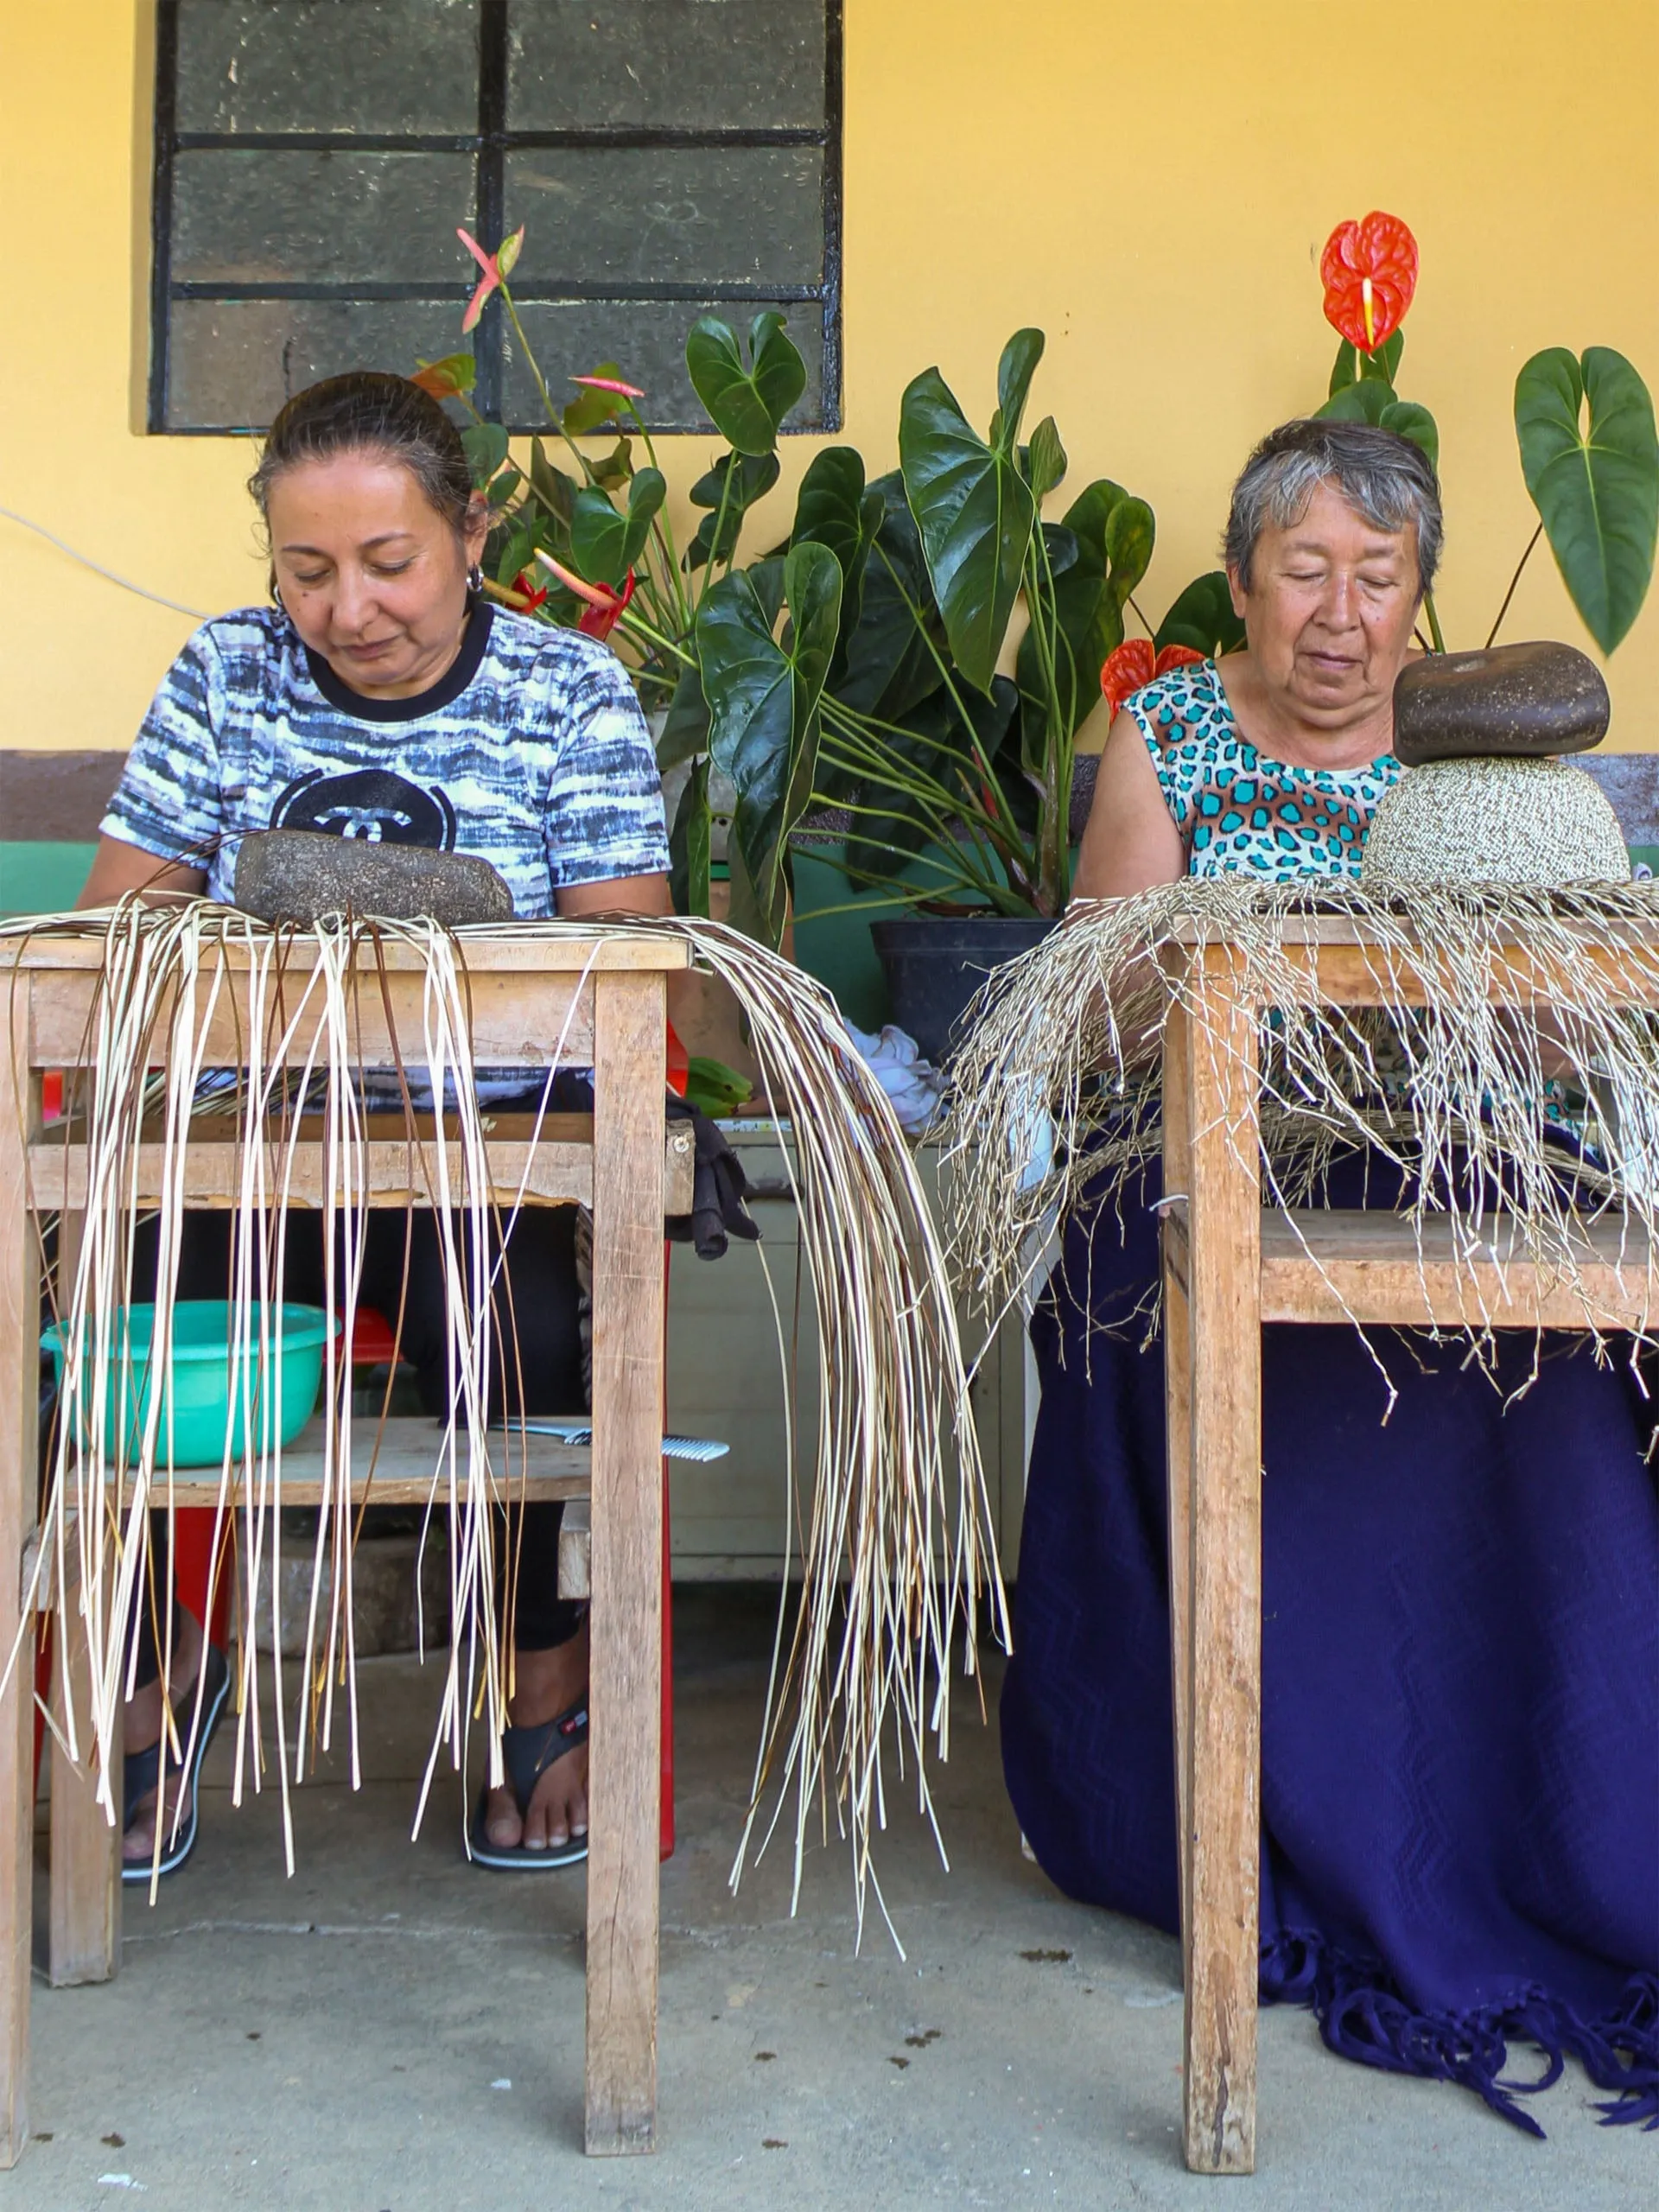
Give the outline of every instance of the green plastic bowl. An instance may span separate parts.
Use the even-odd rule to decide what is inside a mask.
[[[245,1381],[261,1432],[260,1449],[270,1449],[275,1386],[268,1338],[257,1347],[251,1370],[239,1364],[232,1407],[231,1332],[232,1308],[228,1301],[180,1301],[174,1306],[170,1371],[164,1386],[156,1445],[158,1465],[168,1459],[168,1417],[171,1421],[171,1463],[176,1467],[219,1466],[224,1461],[228,1428],[232,1458],[241,1456],[245,1444]],[[319,1397],[328,1328],[326,1313],[314,1306],[289,1303],[275,1310],[281,1387],[280,1443],[291,1444],[310,1419]],[[125,1396],[129,1425],[127,1455],[136,1457],[142,1443],[151,1387],[150,1349],[156,1308],[145,1303],[129,1308],[130,1363],[111,1362],[105,1405],[105,1436],[114,1443],[118,1391]],[[52,1356],[60,1389],[65,1366],[63,1325],[54,1323],[41,1339]],[[86,1425],[79,1408],[74,1412],[78,1436],[84,1439]],[[256,1325],[257,1307],[249,1318],[250,1337]],[[129,1336],[118,1325],[118,1342]]]

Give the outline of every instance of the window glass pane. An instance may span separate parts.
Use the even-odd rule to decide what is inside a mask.
[[[520,316],[556,404],[575,393],[569,377],[589,372],[605,360],[618,362],[626,378],[646,391],[641,410],[654,429],[708,430],[709,422],[690,385],[684,366],[684,340],[693,323],[704,313],[718,315],[746,339],[750,321],[762,308],[753,303],[665,302],[621,303],[583,302],[522,305]],[[823,310],[813,303],[780,304],[791,338],[804,357],[808,380],[803,397],[786,423],[796,430],[818,427],[823,418]],[[505,383],[505,417],[518,429],[539,427],[545,420],[533,379],[508,338]],[[422,346],[429,358],[443,349]]]
[[[433,359],[455,349],[459,309],[450,302],[187,301],[175,302],[171,310],[167,428],[173,429],[264,429],[287,397],[322,377],[363,367],[410,373],[418,358]]]
[[[478,126],[478,0],[182,0],[179,9],[177,127],[182,131],[259,132],[473,133]]]
[[[512,131],[632,126],[823,128],[824,121],[825,0],[512,0],[507,123]]]
[[[468,155],[208,149],[180,153],[175,164],[171,276],[175,282],[257,283],[283,282],[432,283],[465,280],[474,266],[454,234],[458,225],[473,225],[475,169]]]
[[[514,282],[521,288],[542,283],[605,283],[620,291],[649,283],[812,284],[821,281],[823,260],[823,150],[812,146],[751,148],[571,148],[516,152],[507,157],[506,205],[510,226],[528,223],[528,234]]]

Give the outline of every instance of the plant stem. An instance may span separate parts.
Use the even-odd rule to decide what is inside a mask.
[[[531,371],[549,422],[558,425],[563,435],[563,420],[555,410],[539,365],[524,332],[509,286],[504,279],[499,285],[500,295],[516,336]],[[586,467],[585,457],[579,455]]]
[[[1491,647],[1511,602],[1525,567],[1543,531],[1543,524],[1541,518],[1516,566],[1497,616],[1486,638],[1484,650]]]
[[[1133,594],[1128,594],[1128,603],[1146,631],[1148,639],[1155,642],[1156,632],[1140,607]]]
[[[639,615],[631,607],[618,617],[617,626],[636,643],[644,643],[689,667],[694,664],[694,656],[688,647],[661,632]]]
[[[1444,654],[1446,650],[1438,616],[1436,606],[1432,591],[1424,594],[1423,607],[1428,622],[1433,652]]]

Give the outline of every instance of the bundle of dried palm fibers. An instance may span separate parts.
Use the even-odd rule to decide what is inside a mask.
[[[1195,1024],[1211,1020],[1211,1001],[1186,981],[1196,948],[1229,946],[1241,995],[1255,1009],[1262,1086],[1261,1168],[1267,1200],[1286,1210],[1319,1201],[1321,1168],[1337,1147],[1373,1146],[1405,1176],[1420,1256],[1427,1218],[1449,1220],[1455,1261],[1468,1280],[1471,1338],[1491,1347],[1474,1262],[1491,1259],[1491,1218],[1499,1211],[1515,1221],[1517,1255],[1541,1264],[1579,1300],[1588,1331],[1611,1325],[1578,1265],[1585,1217],[1612,1213],[1632,1228],[1624,1289],[1638,1304],[1649,1296],[1659,1161],[1659,889],[1649,882],[1577,888],[1426,882],[1409,891],[1344,882],[1263,884],[1234,875],[1186,879],[1128,898],[1082,904],[1035,949],[996,972],[981,995],[970,1033],[954,1065],[955,1106],[946,1129],[948,1253],[971,1294],[993,1316],[1027,1293],[1056,1218],[1084,1197],[1111,1205],[1162,1143],[1157,1067],[1167,1010],[1179,999]],[[1354,1010],[1320,1001],[1300,949],[1319,927],[1351,938],[1381,1005]],[[1563,1120],[1588,1140],[1582,1160],[1558,1141]]]
[[[173,1666],[168,1606],[152,1585],[149,1514],[175,1510],[172,1447],[153,1391],[141,1435],[107,1414],[111,1382],[130,1373],[135,1228],[145,1185],[159,1189],[153,1366],[167,1372],[188,1149],[200,1100],[232,1123],[234,1251],[228,1356],[244,1442],[226,1438],[214,1510],[237,1527],[240,1619],[251,1624],[264,1588],[275,1633],[268,1662],[245,1633],[238,1661],[236,1797],[276,1765],[293,1866],[289,1783],[302,1779],[310,1745],[330,1745],[338,1697],[346,1700],[353,1781],[359,1773],[351,1597],[354,1477],[372,1473],[376,1425],[351,1420],[352,1334],[366,1217],[367,1131],[359,1080],[361,1009],[391,1018],[378,973],[390,960],[423,972],[422,1035],[392,1041],[410,1138],[439,1232],[456,1393],[435,1450],[429,1505],[451,1516],[452,1630],[441,1711],[416,1825],[443,1750],[463,1763],[469,1717],[482,1713],[497,1783],[509,1684],[495,1611],[496,1516],[512,1493],[511,1437],[486,1420],[493,1332],[512,1331],[510,1302],[493,1295],[498,1253],[516,1209],[498,1205],[474,1084],[467,949],[497,932],[334,916],[302,936],[197,899],[152,910],[130,899],[108,912],[0,925],[6,936],[98,938],[101,962],[72,1102],[74,1135],[92,1166],[62,1314],[66,1366],[45,1506],[35,1596],[85,1611],[93,1689],[83,1713],[65,1681],[66,1751],[91,1757],[111,1820],[110,1759],[133,1675],[135,1609],[156,1608],[164,1688]],[[817,1798],[850,1838],[861,1920],[874,1827],[884,1819],[883,1739],[893,1722],[931,1818],[923,1752],[930,1733],[948,1751],[948,1669],[957,1634],[972,1668],[983,1585],[999,1630],[1007,1628],[949,1283],[915,1171],[887,1101],[820,988],[785,963],[714,924],[514,925],[513,940],[671,931],[738,997],[772,1097],[791,1125],[801,1236],[823,1346],[816,1476],[800,1548],[804,1574],[792,1634],[780,1638],[743,1856],[768,1782],[798,1802],[797,1879],[805,1816]],[[261,1359],[283,1300],[283,1231],[300,1158],[300,1102],[321,1119],[326,1321],[324,1468],[298,1696],[289,1697],[282,1658],[280,1367]],[[451,1103],[454,1148],[416,1143],[411,1091]],[[230,1036],[238,1065],[233,1088],[205,1081]],[[570,1058],[562,1035],[544,1040],[550,1071]],[[60,1205],[62,1195],[36,1188],[36,1208]]]
[[[731,1878],[736,1886],[771,1780],[778,1791],[769,1837],[790,1796],[797,1805],[791,1903],[798,1898],[805,1831],[814,1799],[852,1840],[860,1929],[872,1870],[871,1831],[886,1824],[883,1733],[891,1712],[901,1767],[909,1745],[920,1807],[938,1838],[924,1759],[929,1734],[948,1757],[950,1650],[959,1637],[965,1671],[975,1672],[983,1592],[993,1631],[1006,1643],[1008,1628],[949,1275],[915,1167],[887,1093],[849,1035],[827,991],[798,969],[721,924],[665,921],[737,997],[774,1109],[793,1134],[794,1158],[785,1150],[822,1349],[816,1472],[806,1525],[798,1532],[804,1582],[791,1634],[782,1615],[753,1795]]]

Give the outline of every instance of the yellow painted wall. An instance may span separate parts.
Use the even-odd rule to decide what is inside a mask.
[[[1451,642],[1479,643],[1531,524],[1508,414],[1515,371],[1541,345],[1615,345],[1659,385],[1659,286],[1651,280],[1659,217],[1659,10],[1651,0],[1602,0],[1582,37],[1554,0],[1395,0],[1385,10],[1332,9],[1326,0],[1054,0],[1040,10],[996,0],[847,0],[845,431],[876,470],[893,462],[898,394],[916,369],[937,360],[974,415],[988,415],[997,348],[1018,323],[1044,326],[1051,344],[1033,404],[1058,417],[1077,483],[1108,472],[1152,500],[1160,548],[1142,601],[1153,614],[1214,556],[1230,480],[1257,435],[1320,399],[1335,340],[1321,319],[1315,262],[1332,224],[1380,204],[1413,224],[1425,259],[1401,386],[1439,416],[1450,532],[1441,604]],[[0,499],[165,594],[212,611],[258,596],[262,574],[241,484],[251,458],[244,442],[146,438],[133,430],[135,257],[143,233],[145,69],[139,0],[96,0],[80,9],[0,0],[0,297],[6,301],[6,403],[0,413]],[[0,518],[0,746],[124,746],[189,622],[106,584]],[[1659,593],[1611,664],[1617,747],[1659,748]],[[1536,558],[1505,634],[1584,637],[1546,557]],[[790,442],[780,514],[813,445]],[[686,482],[705,449],[691,440],[668,464]]]

